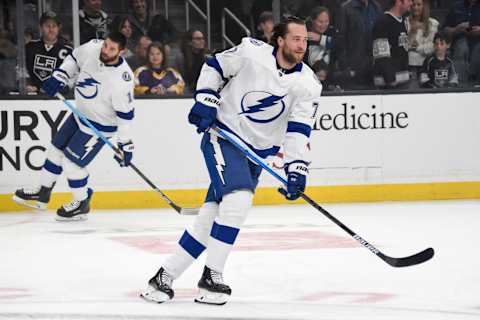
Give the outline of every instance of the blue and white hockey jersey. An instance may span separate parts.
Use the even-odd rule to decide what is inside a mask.
[[[100,56],[103,40],[92,40],[73,50],[72,54],[67,57],[57,71],[66,72],[70,79],[75,78],[75,100],[78,110],[99,130],[106,133],[113,132],[117,132],[119,141],[126,141],[130,139],[129,132],[130,123],[134,116],[134,109],[132,104],[134,97],[134,79],[133,72],[123,58],[115,65],[106,65],[100,60]],[[82,129],[88,130],[87,124],[82,124],[82,121],[76,118]]]
[[[209,58],[203,67],[197,86],[197,90],[210,89],[217,91],[225,84],[220,93],[221,97],[217,115],[217,125],[223,129],[235,135],[248,145],[258,156],[265,158],[270,155],[276,154],[283,143],[286,163],[295,160],[306,160],[307,145],[314,119],[315,104],[321,93],[322,87],[312,71],[307,65],[300,63],[290,70],[283,70],[277,65],[276,56],[276,50],[271,46],[261,41],[245,37],[239,45]]]

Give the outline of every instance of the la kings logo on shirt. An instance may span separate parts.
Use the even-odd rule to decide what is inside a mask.
[[[404,48],[404,50],[408,52],[409,48],[409,44],[408,35],[405,33],[403,32],[399,35],[398,40],[398,46]]]
[[[33,71],[36,76],[42,81],[43,81],[50,77],[51,74],[56,65],[57,59],[56,57],[49,56],[37,54],[38,55],[35,55]]]
[[[64,60],[69,52],[65,49],[61,49],[58,53],[58,58],[53,56],[49,56],[40,54],[36,54],[34,59],[33,70],[34,74],[42,81],[43,81],[50,77],[52,73],[56,66],[58,59]]]

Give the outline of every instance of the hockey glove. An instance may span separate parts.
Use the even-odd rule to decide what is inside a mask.
[[[132,141],[129,141],[124,143],[118,142],[117,146],[120,151],[122,155],[121,158],[119,155],[115,154],[114,159],[118,162],[119,162],[120,166],[123,167],[129,166],[133,157],[134,145]]]
[[[50,77],[43,83],[42,88],[45,93],[51,97],[53,97],[65,87],[68,81],[68,77],[64,70],[59,69],[55,69]]]
[[[196,101],[189,113],[188,118],[189,122],[197,127],[197,133],[205,132],[209,127],[213,125],[216,119],[217,112],[217,108],[220,103],[220,96],[213,90],[206,89],[196,91],[195,96]]]
[[[305,192],[306,182],[306,177],[308,174],[308,163],[303,161],[297,160],[286,164],[285,168],[285,172],[287,176],[287,183],[286,190],[283,188],[279,188],[278,191],[288,200],[297,200],[300,196],[300,192]]]

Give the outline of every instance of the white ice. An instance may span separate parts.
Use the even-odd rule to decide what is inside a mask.
[[[230,302],[223,307],[194,304],[193,299],[205,259],[200,258],[174,285],[176,296],[173,301],[163,304],[148,303],[137,297],[180,236],[184,227],[192,222],[192,217],[180,216],[170,209],[152,210],[94,211],[86,222],[56,223],[52,213],[0,213],[0,319],[289,319],[336,319],[375,320],[418,319],[461,320],[480,319],[480,259],[478,247],[480,240],[480,201],[439,201],[434,202],[356,204],[352,205],[324,205],[332,214],[387,255],[398,257],[412,254],[431,246],[436,250],[435,258],[423,264],[405,268],[393,268],[353,240],[344,231],[308,205],[256,207],[251,211],[227,264],[224,279],[234,289]]]

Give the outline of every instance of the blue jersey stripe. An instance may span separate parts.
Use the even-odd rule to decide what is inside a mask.
[[[223,80],[227,80],[224,75],[224,73],[216,57],[208,57],[206,63],[207,65],[213,68],[219,73]]]
[[[120,118],[126,120],[132,120],[134,117],[134,109],[133,109],[128,112],[124,112],[116,111],[116,115]]]
[[[303,123],[291,121],[289,121],[287,127],[287,132],[295,132],[300,133],[306,136],[306,137],[310,137],[311,131],[311,127],[308,125]]]

